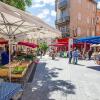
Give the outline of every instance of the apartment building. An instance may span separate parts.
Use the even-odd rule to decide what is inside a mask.
[[[56,19],[55,24],[57,29],[58,29],[62,32],[62,36],[63,38],[68,37],[75,37],[80,38],[78,37],[94,36],[96,32],[96,18],[97,4],[95,0],[56,0],[55,3],[55,9],[57,13],[56,14]]]
[[[97,9],[97,17],[96,30],[96,36],[100,36],[100,9]]]

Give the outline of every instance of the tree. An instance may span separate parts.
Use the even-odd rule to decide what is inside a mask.
[[[39,48],[37,48],[41,51],[43,51],[44,55],[48,49],[48,46],[46,42],[41,43],[39,44]]]
[[[17,8],[25,11],[27,5],[28,7],[32,5],[32,0],[0,0],[0,1],[12,6],[16,7]]]

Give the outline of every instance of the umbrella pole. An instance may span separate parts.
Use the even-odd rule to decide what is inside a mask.
[[[11,65],[10,67],[11,61],[11,54],[10,49],[11,51],[11,40],[9,38],[9,80],[11,83]]]

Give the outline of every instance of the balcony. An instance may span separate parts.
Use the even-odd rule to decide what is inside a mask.
[[[58,5],[58,8],[61,9],[65,9],[67,7],[68,3],[68,1],[66,0],[61,1]]]
[[[71,22],[70,21],[70,16],[66,16],[66,17],[61,18],[55,21],[56,26],[57,25],[67,23]]]
[[[69,37],[70,35],[70,29],[68,28],[64,29],[61,30],[62,34],[62,37]]]
[[[67,33],[63,33],[62,36],[63,38],[70,37],[70,34],[69,33],[65,34]]]
[[[57,11],[57,3],[55,3],[55,11]]]

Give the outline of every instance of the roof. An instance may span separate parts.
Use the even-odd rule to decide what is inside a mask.
[[[53,36],[57,35],[55,36],[59,36],[61,35],[60,31],[59,31],[56,29],[50,26],[43,21],[39,18],[30,14],[31,13],[25,12],[23,11],[8,5],[1,2],[0,3],[0,34],[6,37],[7,39],[7,36],[11,36],[11,35],[15,36],[16,34],[16,37],[21,37],[19,38],[23,37],[24,34],[30,33],[32,37],[34,37],[34,33],[33,32],[37,33],[37,34],[42,31],[47,34],[47,32],[49,33],[48,36],[52,33],[56,35]]]

